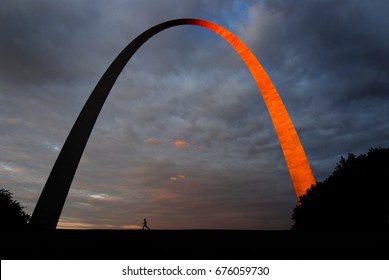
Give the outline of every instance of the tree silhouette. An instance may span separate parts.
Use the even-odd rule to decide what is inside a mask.
[[[293,211],[292,218],[294,221],[293,229],[376,229],[389,228],[389,149],[380,147],[369,149],[368,153],[357,156],[350,153],[347,159],[341,158],[334,171],[329,177],[322,182],[318,182],[307,190],[306,194],[300,197],[300,204],[295,207]]]
[[[21,228],[26,227],[31,215],[26,214],[23,210],[24,207],[21,206],[19,202],[18,202],[12,198],[13,193],[8,190],[4,189],[0,189],[0,224],[2,228]]]

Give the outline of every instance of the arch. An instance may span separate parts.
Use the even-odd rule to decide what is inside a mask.
[[[108,95],[115,82],[123,69],[135,52],[149,39],[156,34],[168,28],[180,25],[194,25],[208,29],[218,34],[230,44],[245,62],[253,77],[263,97],[271,118],[282,149],[296,194],[297,198],[305,193],[307,188],[316,183],[305,153],[293,124],[284,105],[271,80],[255,56],[241,40],[229,31],[215,23],[198,19],[185,18],[166,21],[147,30],[134,39],[114,60],[99,81],[81,111],[68,136],[52,169],[31,217],[30,226],[55,230],[69,190],[80,160],[94,125]]]

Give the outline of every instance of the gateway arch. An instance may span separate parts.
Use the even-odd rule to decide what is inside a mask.
[[[208,29],[218,34],[230,44],[245,62],[253,77],[263,97],[271,118],[283,152],[297,198],[305,193],[306,191],[315,181],[310,165],[293,124],[283,103],[271,80],[256,57],[242,41],[228,30],[214,23],[198,19],[185,18],[166,21],[147,30],[134,39],[115,59],[100,79],[84,106],[72,128],[53,167],[41,194],[30,220],[30,226],[45,229],[55,229],[59,220],[66,198],[83,152],[94,125],[105,101],[122,70],[136,51],[149,39],[156,34],[168,28],[181,25],[194,25]]]

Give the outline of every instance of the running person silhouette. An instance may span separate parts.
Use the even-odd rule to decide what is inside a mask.
[[[147,221],[145,217],[144,219],[142,231],[143,230],[146,228],[149,230],[151,229],[147,226]]]

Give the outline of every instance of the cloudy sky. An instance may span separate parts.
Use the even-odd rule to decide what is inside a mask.
[[[370,147],[389,147],[389,4],[387,0],[353,1],[330,0],[326,1],[216,1],[202,0],[94,1],[2,0],[0,13],[0,187],[9,189],[30,215],[33,210],[53,165],[66,138],[84,103],[105,70],[122,49],[138,35],[147,29],[166,20],[188,17],[210,20],[228,29],[240,38],[258,58],[273,81],[295,125],[317,180],[323,180],[330,175],[342,155],[366,153]],[[112,90],[97,121],[82,158],[64,207],[58,228],[140,228],[144,217],[148,219],[150,227],[164,229],[208,228],[213,229],[289,229],[292,223],[290,216],[297,201],[278,140],[262,97],[244,63],[227,42],[209,30],[194,26],[177,26],[164,31],[151,38],[130,60]]]

